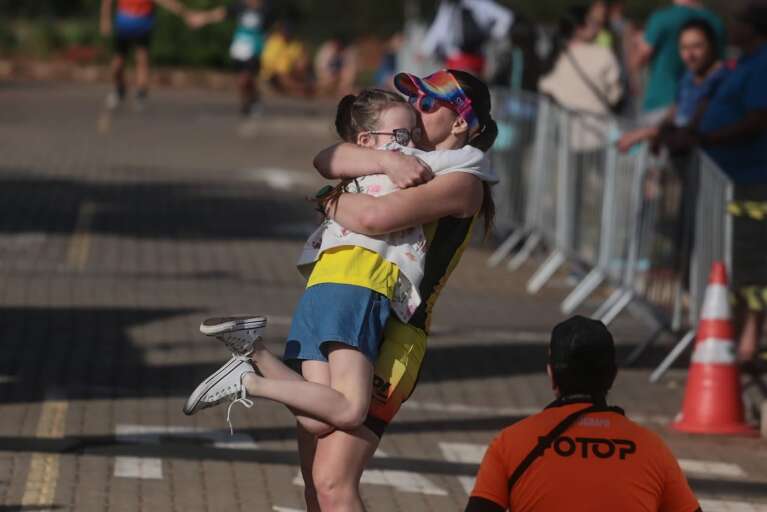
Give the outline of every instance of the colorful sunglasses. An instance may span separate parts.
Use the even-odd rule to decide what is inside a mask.
[[[464,92],[459,83],[452,74],[445,70],[442,70],[422,79],[412,75],[402,74],[399,83],[395,83],[400,91],[407,95],[410,103],[421,112],[431,113],[443,106],[455,112],[465,120],[471,129],[479,126],[479,122],[473,109],[471,100]]]

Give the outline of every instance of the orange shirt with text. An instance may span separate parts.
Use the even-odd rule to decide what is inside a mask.
[[[492,501],[514,512],[530,512],[566,510],[570,512],[619,510],[625,512],[694,512],[699,506],[675,458],[663,441],[655,434],[619,414],[611,412],[592,413],[580,418],[534,461],[509,492],[508,479],[542,436],[546,435],[567,416],[590,405],[586,403],[571,403],[548,408],[505,429],[493,440],[484,456],[472,495]]]

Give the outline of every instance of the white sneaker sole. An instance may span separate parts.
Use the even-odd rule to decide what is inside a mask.
[[[183,412],[187,415],[192,415],[198,412],[196,408],[203,396],[207,393],[210,388],[214,386],[229,374],[234,368],[240,364],[241,360],[233,356],[228,362],[207,378],[200,384],[197,387],[187,399],[183,407]]]
[[[256,316],[246,316],[215,317],[207,319],[202,322],[199,329],[201,333],[209,336],[213,336],[230,332],[241,330],[258,329],[266,327],[267,321],[266,317]]]

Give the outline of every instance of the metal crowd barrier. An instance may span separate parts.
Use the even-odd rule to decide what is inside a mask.
[[[712,264],[716,261],[724,261],[728,274],[732,276],[732,219],[727,210],[733,199],[733,182],[704,152],[698,151],[693,157],[690,167],[695,172],[696,186],[692,192],[690,208],[694,213],[691,245],[692,250],[689,262],[689,287],[688,330],[650,377],[651,382],[657,382],[695,338],[695,332]]]
[[[712,261],[723,260],[730,266],[732,227],[726,210],[732,198],[732,185],[728,177],[700,151],[685,159],[651,158],[645,144],[623,155],[615,145],[620,130],[631,127],[615,118],[600,118],[566,110],[539,96],[500,89],[494,92],[495,115],[500,127],[499,147],[493,149],[493,162],[504,184],[495,193],[500,223],[511,233],[491,256],[487,263],[495,267],[507,259],[510,271],[519,268],[542,243],[550,252],[527,283],[528,292],[537,293],[563,264],[576,262],[588,271],[560,305],[564,314],[573,313],[599,286],[608,285],[613,291],[592,316],[609,324],[630,304],[640,305],[639,311],[656,325],[655,333],[639,345],[628,361],[635,362],[663,330],[688,332],[652,377],[656,381],[692,339]]]

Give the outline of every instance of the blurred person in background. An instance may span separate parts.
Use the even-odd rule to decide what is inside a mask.
[[[553,69],[539,81],[539,90],[543,93],[549,95],[559,104],[569,109],[591,114],[602,115],[610,114],[613,106],[620,100],[623,90],[620,78],[620,67],[613,53],[595,42],[600,26],[589,17],[590,9],[584,6],[570,6],[560,20],[557,41],[556,57]]]
[[[327,94],[337,96],[343,96],[352,92],[358,75],[358,54],[356,46],[350,43],[349,38],[340,34],[327,41],[319,47],[314,60],[314,70],[316,82],[316,93],[321,94]]]
[[[240,111],[243,116],[249,116],[253,111],[254,107],[258,110],[260,97],[256,79],[261,65],[261,55],[265,45],[266,35],[272,21],[270,6],[265,0],[237,0],[227,6],[222,6],[211,10],[191,13],[187,16],[187,20],[191,27],[198,28],[211,23],[221,22],[226,19],[236,20],[236,26],[230,47],[230,55],[234,68],[238,74],[237,80],[240,99]]]
[[[125,75],[125,68],[130,51],[135,48],[136,72],[136,108],[143,108],[148,92],[150,71],[149,46],[155,22],[155,3],[180,16],[186,16],[187,10],[178,0],[116,0],[117,7],[113,15],[113,4],[115,0],[101,0],[100,17],[100,31],[103,37],[113,36],[114,57],[110,66],[115,90],[107,96],[106,105],[110,110],[118,107],[124,100],[127,90]]]
[[[478,77],[483,75],[485,60],[482,48],[489,39],[499,40],[507,38],[514,19],[511,11],[492,0],[441,0],[434,21],[428,30],[420,49],[421,55],[434,56],[444,61],[446,68],[468,71]]]
[[[393,79],[399,67],[398,62],[398,55],[404,44],[404,34],[401,32],[396,32],[386,41],[386,48],[380,62],[374,78],[374,83],[379,87],[389,90],[394,90]]]
[[[591,3],[589,7],[589,16],[591,21],[599,27],[595,41],[596,44],[612,50],[614,48],[615,38],[608,23],[608,19],[609,11],[608,2],[604,0],[598,0]]]
[[[657,125],[638,128],[623,135],[618,143],[619,150],[625,152],[641,141],[651,141],[651,150],[656,154],[663,148],[667,149],[673,159],[669,171],[678,179],[682,192],[680,200],[678,222],[674,223],[676,247],[674,267],[682,278],[683,290],[689,290],[689,266],[694,244],[695,218],[698,198],[699,174],[693,166],[698,162],[690,158],[689,147],[684,146],[685,135],[688,129],[697,125],[708,102],[726,78],[728,71],[718,56],[716,32],[704,18],[694,18],[683,24],[679,34],[679,52],[687,70],[679,84],[676,101],[669,109],[662,121]],[[649,183],[658,183],[660,179],[659,168],[653,167],[648,170]]]
[[[624,92],[621,103],[615,106],[614,111],[622,115],[629,115],[633,106],[631,97],[638,88],[631,82],[630,65],[631,53],[634,43],[635,30],[632,23],[624,16],[624,2],[620,0],[598,0],[591,4],[590,17],[594,23],[598,23],[601,28],[595,41],[599,45],[611,50],[615,56],[620,67],[621,79]]]
[[[307,96],[313,94],[313,86],[310,80],[310,58],[305,45],[295,34],[295,19],[289,18],[276,23],[274,31],[267,38],[261,58],[261,78],[267,81],[278,92],[291,95]]]
[[[606,119],[620,99],[623,91],[618,63],[611,50],[598,45],[595,41],[600,25],[589,16],[591,10],[586,6],[569,6],[560,20],[555,51],[557,56],[552,71],[541,79],[539,87],[541,93],[548,95],[559,105],[574,112],[569,118],[569,133],[567,143],[573,152],[573,185],[578,199],[574,210],[582,213],[596,211],[592,202],[595,195],[584,193],[584,189],[594,183],[593,178],[600,164],[600,155],[608,136]],[[593,219],[588,219],[579,215],[570,217],[572,237],[575,247],[579,248],[595,236]]]
[[[663,143],[663,139],[670,137],[675,128],[682,128],[696,125],[706,107],[708,100],[716,91],[726,76],[728,71],[718,56],[716,31],[708,22],[701,18],[694,18],[685,23],[680,30],[678,45],[680,56],[686,67],[686,71],[679,84],[675,102],[669,109],[661,122],[657,125],[644,127],[628,132],[622,136],[618,144],[619,149],[624,152],[642,141],[652,140],[656,149]]]
[[[543,69],[543,60],[539,56],[536,48],[539,42],[540,33],[538,25],[525,15],[515,12],[514,22],[509,33],[509,44],[496,57],[495,69],[491,76],[490,83],[499,86],[510,87],[516,90],[536,91]]]
[[[767,5],[754,3],[746,7],[734,18],[731,28],[731,42],[742,52],[735,67],[709,102],[694,138],[735,183],[735,202],[748,202],[763,203],[767,201]],[[767,286],[767,266],[765,262],[765,241],[767,237],[767,222],[744,215],[733,217],[733,288],[741,290],[764,290]],[[740,329],[739,357],[743,362],[753,359],[757,353],[764,322],[764,302],[745,295],[739,323]]]
[[[704,18],[714,29],[717,36],[717,57],[722,57],[725,43],[725,31],[723,22],[717,15],[702,6],[699,0],[673,0],[673,5],[654,11],[647,23],[643,37],[638,38],[637,47],[633,55],[632,70],[637,76],[645,66],[649,66],[649,76],[642,104],[644,124],[655,125],[667,115],[667,111],[675,99],[679,82],[684,74],[685,68],[678,50],[679,29],[688,21],[694,18]]]

